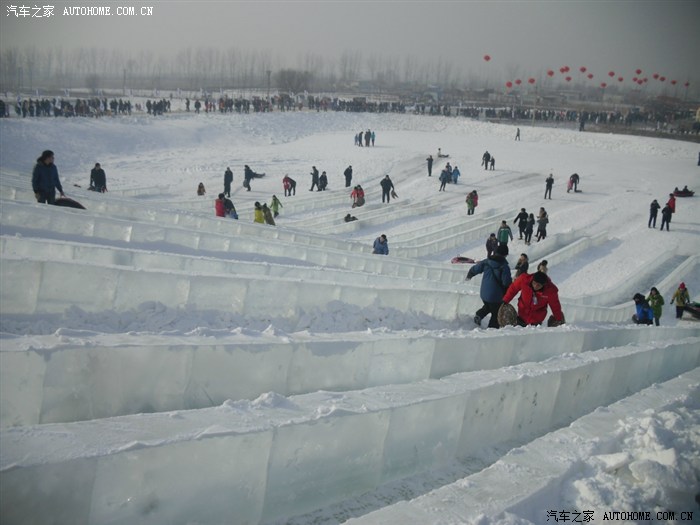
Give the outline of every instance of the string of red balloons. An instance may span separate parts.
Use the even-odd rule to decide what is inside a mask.
[[[635,72],[637,76],[633,77],[631,81],[641,86],[649,81],[647,77],[641,78],[642,69],[637,68]],[[570,66],[561,66],[558,71],[563,75],[567,75],[564,78],[568,83],[572,81],[572,76],[566,74],[571,71]],[[587,66],[580,66],[578,71],[582,74],[588,73],[585,76],[590,80],[594,79],[594,74],[588,71]],[[510,89],[515,85],[519,86],[524,82],[520,79],[516,79],[514,82],[509,80],[505,83],[506,87]],[[657,73],[653,73],[652,78],[661,82],[666,82],[666,77]],[[555,71],[549,68],[546,73],[550,78],[555,76]],[[484,54],[483,58],[485,62],[490,62],[492,57],[488,54]],[[616,75],[615,71],[611,70],[607,75],[613,80]],[[536,83],[535,77],[531,77],[526,81],[532,85]],[[617,81],[621,83],[624,82],[624,77],[618,74]],[[679,82],[673,78],[669,83],[674,86]],[[601,82],[600,87],[604,89],[609,85],[605,82]],[[683,84],[687,89],[691,83],[687,81]]]

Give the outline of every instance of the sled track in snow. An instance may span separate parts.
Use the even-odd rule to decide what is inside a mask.
[[[484,236],[492,221],[479,217],[456,227],[437,225],[396,242],[396,257],[372,257],[366,245],[315,233],[313,220],[299,221],[302,228],[273,228],[211,217],[211,209],[145,210],[127,196],[85,196],[86,212],[33,204],[31,192],[17,180],[4,176],[0,191],[1,308],[7,341],[38,317],[48,330],[37,329],[36,345],[0,352],[0,489],[2,522],[121,523],[340,523],[431,523],[432,511],[448,504],[456,522],[480,512],[504,512],[566,471],[576,456],[543,461],[547,452],[572,436],[568,424],[581,429],[610,428],[622,417],[650,408],[665,408],[681,396],[700,396],[700,327],[651,329],[626,326],[576,326],[576,322],[618,323],[629,318],[629,304],[618,305],[628,290],[562,299],[570,325],[550,330],[509,329],[497,337],[488,331],[461,331],[480,302],[477,283],[463,283],[464,267],[417,260],[424,253],[446,250]],[[327,311],[336,301],[356,308],[359,323],[366,309],[442,320],[448,335],[367,333],[328,334],[323,342],[274,333],[254,341],[232,335],[207,337],[230,321],[253,319],[300,332],[313,323],[314,302],[308,301],[310,287]],[[196,320],[197,311],[217,309],[232,316],[202,334],[139,337],[115,350],[96,331],[87,338],[69,325],[75,307],[93,315],[114,315],[114,331],[151,311],[142,305],[152,300],[164,304],[154,315],[164,315],[181,306]],[[552,236],[547,246],[532,247],[537,257],[562,265],[584,250],[595,250],[611,241],[605,232],[581,239],[575,231]],[[650,276],[671,281],[697,268],[697,258],[669,255],[678,269],[664,276],[662,262],[631,280],[629,287],[641,286]],[[42,350],[41,339],[54,326],[68,327],[58,346]],[[483,486],[512,486],[510,501],[493,498]],[[473,459],[485,450],[492,450],[491,468]],[[657,382],[667,385],[664,396],[649,388]],[[157,298],[138,292],[147,283]],[[382,211],[384,222],[402,210]],[[316,205],[300,196],[296,206]],[[537,480],[524,484],[520,471]],[[159,243],[159,253],[147,250],[150,243]],[[532,474],[538,463],[547,477]],[[253,254],[266,256],[266,262],[252,259]]]

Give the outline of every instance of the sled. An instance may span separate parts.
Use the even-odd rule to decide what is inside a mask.
[[[253,178],[261,178],[265,176],[265,173],[253,173]]]
[[[467,257],[460,256],[456,256],[451,259],[451,263],[454,264],[473,264],[477,262],[477,261],[471,258]]]
[[[677,197],[690,197],[694,196],[694,192],[695,191],[691,190],[686,191],[680,190],[672,192],[674,193],[672,194]]]
[[[700,320],[700,303],[696,302],[694,302],[686,305],[684,310],[689,313],[690,313],[694,320]]]
[[[517,326],[517,312],[513,306],[505,302],[499,309],[498,314],[498,322],[500,327],[511,326]]]
[[[56,199],[54,204],[57,206],[74,208],[77,209],[87,209],[83,205],[73,199],[65,197],[61,197]]]
[[[393,189],[391,192],[391,197],[395,199],[398,199],[398,195],[397,194]]]

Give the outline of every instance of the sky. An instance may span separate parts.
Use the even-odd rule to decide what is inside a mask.
[[[696,301],[700,290],[700,211],[695,198],[678,198],[669,232],[646,227],[651,199],[664,203],[674,186],[698,189],[698,147],[690,142],[579,131],[575,123],[536,127],[521,122],[521,141],[514,141],[515,127],[452,117],[311,111],[240,115],[186,114],[182,100],[173,99],[173,114],[155,118],[139,112],[114,118],[0,118],[0,387],[0,496],[0,520],[10,523],[241,523],[276,525],[333,525],[353,517],[358,523],[436,525],[541,525],[548,511],[589,511],[601,523],[604,511],[697,512],[700,410],[698,321],[676,320],[670,296],[682,280]],[[524,251],[534,264],[546,258],[568,322],[561,327],[480,329],[471,321],[479,300],[480,278],[463,281],[470,266],[449,263],[456,254],[483,259],[486,236],[523,207],[532,212],[546,206],[550,219],[546,240],[526,245],[514,234],[508,262]],[[35,158],[52,148],[66,195],[85,204],[86,211],[35,204],[29,181]],[[656,286],[666,301],[658,328],[631,325],[632,295]],[[214,217],[214,198],[222,188],[226,165],[235,173],[231,196],[241,219]],[[253,224],[253,202],[268,202],[275,193],[283,203],[275,226]],[[366,188],[367,204],[353,210],[342,172],[350,163],[354,182]],[[455,415],[463,391],[472,392],[494,419],[470,421],[473,405]],[[441,193],[436,175],[447,160],[461,169],[461,179]],[[108,192],[99,195],[86,189],[95,161],[106,170]],[[329,174],[327,192],[308,192],[312,164]],[[382,205],[378,182],[389,173],[399,198]],[[375,147],[354,147],[354,133],[369,128],[376,131]],[[241,184],[244,163],[265,174],[246,192]],[[388,236],[389,256],[369,254],[371,243],[381,232]],[[402,478],[378,484],[392,460],[405,467]],[[474,216],[466,216],[465,194],[475,188],[481,196]],[[286,172],[298,181],[296,195],[283,198],[281,179]],[[581,176],[580,193],[566,193],[565,182],[574,170]],[[440,148],[450,159],[437,160],[428,178],[425,158]],[[457,457],[451,446],[462,431],[470,453]],[[493,172],[479,166],[485,148],[497,159]],[[556,178],[551,200],[542,199],[548,173]],[[600,411],[586,404],[604,394]],[[195,194],[199,181],[208,189],[205,197]],[[347,212],[359,221],[344,223]]]
[[[517,1],[455,1],[413,2],[391,1],[169,1],[68,3],[64,2],[25,5],[54,5],[55,16],[46,18],[17,18],[9,7],[24,4],[3,1],[3,15],[0,19],[0,49],[9,46],[61,46],[67,49],[78,46],[137,51],[145,49],[167,54],[187,46],[266,51],[290,67],[302,64],[304,55],[311,54],[337,58],[344,52],[358,52],[366,59],[372,56],[405,58],[409,56],[426,61],[441,58],[468,74],[508,76],[513,72],[525,75],[543,75],[546,70],[568,66],[575,72],[583,65],[600,79],[611,70],[630,79],[638,67],[649,77],[655,73],[681,81],[698,79],[697,52],[700,42],[697,26],[700,20],[700,4],[690,1]],[[110,6],[112,16],[64,16],[64,7],[83,5]],[[117,7],[134,6],[136,16],[117,16]],[[490,63],[482,58],[491,55]]]

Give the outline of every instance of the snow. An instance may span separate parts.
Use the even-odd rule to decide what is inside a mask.
[[[522,142],[514,142],[515,127],[458,118],[318,112],[199,116],[177,111],[161,118],[144,115],[98,119],[0,119],[0,502],[1,522],[108,523],[401,523],[536,524],[554,520],[552,513],[591,511],[599,522],[606,512],[650,511],[653,523],[673,523],[665,513],[700,521],[695,497],[700,491],[700,325],[688,319],[677,321],[669,298],[682,280],[697,299],[700,210],[694,199],[679,199],[670,232],[647,229],[648,205],[654,197],[663,205],[673,187],[697,186],[697,143],[582,132],[570,127],[521,127]],[[561,293],[566,326],[479,330],[471,320],[478,306],[480,277],[464,282],[469,266],[449,264],[456,254],[482,259],[486,236],[524,207],[535,214],[541,205],[549,212],[548,238],[527,247],[515,237],[509,259],[512,268],[519,253],[528,252],[532,268],[544,258]],[[53,149],[65,193],[85,205],[86,211],[35,204],[29,183],[32,165],[43,149]],[[667,301],[659,328],[631,326],[632,295],[656,286]],[[438,193],[439,159],[428,179],[424,159],[439,147],[462,172],[459,182]],[[241,220],[215,218],[213,204],[227,166],[234,171],[232,198]],[[253,202],[269,202],[275,193],[284,203],[275,227],[252,223]],[[365,207],[352,209],[342,173],[349,164],[368,197]],[[106,170],[109,193],[97,194],[85,190],[95,161]],[[311,165],[329,174],[329,191],[309,193]],[[389,173],[400,198],[383,206],[378,182]],[[369,128],[378,134],[375,147],[354,147],[353,134]],[[390,256],[371,255],[372,240],[383,232],[389,238]],[[252,181],[250,193],[241,187],[244,163],[266,176]],[[297,196],[284,198],[280,180],[287,173],[297,180]],[[467,217],[464,197],[473,188],[480,194],[476,215]],[[565,193],[566,180],[572,172],[580,173],[582,193]],[[478,166],[485,148],[497,157],[495,172]],[[544,201],[544,178],[555,176],[553,199]],[[205,197],[195,195],[200,180],[209,191]],[[349,211],[360,220],[349,224],[341,220]]]

